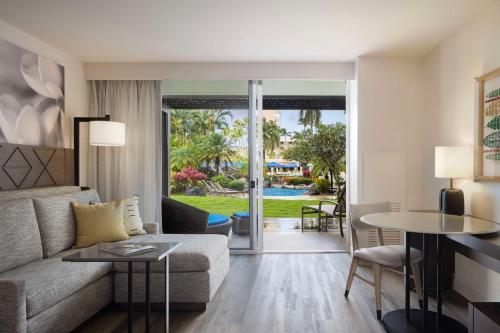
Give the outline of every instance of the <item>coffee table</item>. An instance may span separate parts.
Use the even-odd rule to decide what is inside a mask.
[[[422,310],[410,309],[410,269],[405,269],[405,309],[390,311],[382,317],[382,324],[387,332],[408,333],[440,333],[444,332],[461,333],[466,333],[467,329],[458,320],[442,314],[443,289],[442,282],[443,250],[444,236],[449,235],[486,234],[500,231],[500,225],[489,221],[469,216],[459,216],[436,213],[410,212],[397,212],[375,213],[361,217],[361,221],[374,227],[404,231],[406,235],[405,248],[405,266],[410,268],[410,248],[409,241],[410,233],[423,234],[423,261],[422,265],[423,285],[423,299]],[[428,310],[429,278],[429,269],[428,262],[430,235],[437,235],[437,312]]]
[[[164,260],[165,264],[165,333],[169,331],[169,264],[169,254],[178,247],[180,243],[133,243],[137,244],[151,245],[156,247],[155,251],[135,255],[125,256],[118,256],[102,250],[104,249],[114,247],[117,243],[105,243],[96,245],[82,249],[77,252],[62,258],[63,261],[78,262],[128,262],[128,332],[132,332],[132,317],[133,311],[132,288],[132,270],[134,262],[145,262],[145,284],[146,288],[145,292],[146,308],[145,332],[150,332],[150,314],[151,310],[150,297],[150,266],[151,262],[159,262]]]

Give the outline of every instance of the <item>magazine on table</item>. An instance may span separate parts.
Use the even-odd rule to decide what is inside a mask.
[[[155,251],[158,248],[154,247],[156,246],[133,243],[128,243],[124,244],[121,244],[110,248],[102,249],[103,251],[117,255],[122,256],[127,256],[146,253],[147,252]]]

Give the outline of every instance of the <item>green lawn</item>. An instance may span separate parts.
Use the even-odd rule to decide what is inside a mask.
[[[172,198],[185,203],[199,208],[209,212],[231,216],[233,212],[242,211],[248,211],[248,199],[242,198],[220,197],[203,197],[179,195],[172,195]],[[319,201],[313,200],[290,200],[264,199],[264,217],[301,217],[301,208],[306,205],[317,205]]]

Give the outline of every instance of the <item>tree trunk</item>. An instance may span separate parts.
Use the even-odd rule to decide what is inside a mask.
[[[334,192],[333,191],[333,181],[334,179],[333,174],[334,174],[332,170],[329,170],[330,178],[330,191]]]
[[[220,159],[218,158],[215,159],[216,170],[216,174],[219,175],[220,173]]]

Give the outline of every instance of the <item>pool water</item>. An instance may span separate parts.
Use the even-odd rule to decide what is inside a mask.
[[[263,195],[266,196],[295,196],[304,195],[307,191],[308,190],[302,189],[295,189],[275,188],[264,188]]]

